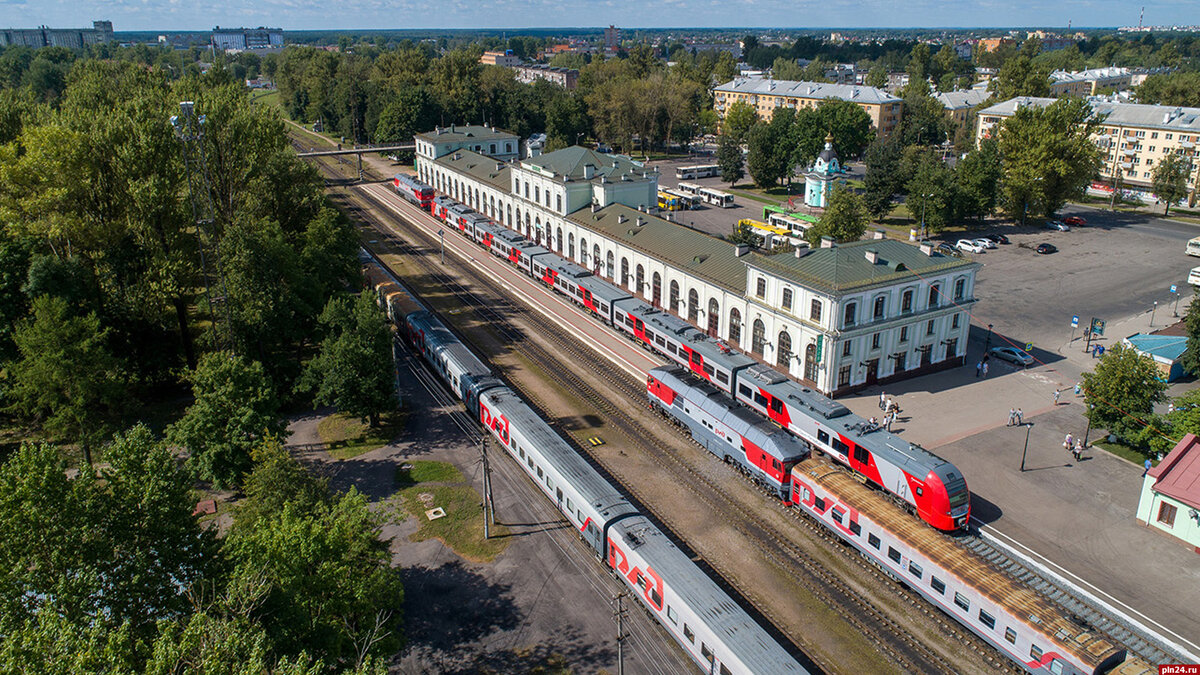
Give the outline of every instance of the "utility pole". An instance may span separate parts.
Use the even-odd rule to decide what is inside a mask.
[[[624,675],[623,664],[623,644],[625,636],[623,629],[623,616],[624,612],[623,605],[623,599],[626,594],[622,591],[615,596],[616,604],[616,609],[615,616],[617,627],[617,659],[618,657],[617,672],[618,675]]]
[[[487,439],[486,435],[482,435],[480,441],[480,447],[483,469],[484,493],[484,536],[486,541],[490,536],[489,524],[494,524],[494,507],[492,496],[489,461],[487,455]]]
[[[1028,447],[1029,437],[1029,432],[1034,423],[1031,422],[1024,422],[1023,424],[1026,428],[1026,432],[1024,446],[1022,456],[1020,471],[1024,473],[1025,469],[1026,457]]]

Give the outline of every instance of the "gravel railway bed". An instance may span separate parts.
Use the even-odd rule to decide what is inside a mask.
[[[931,648],[906,627],[915,613],[923,616],[959,650],[968,650],[995,670],[1016,672],[1006,660],[911,592],[901,591],[885,573],[845,546],[823,528],[768,496],[749,508],[736,500],[709,475],[714,463],[722,473],[721,463],[705,451],[690,452],[688,458],[673,448],[650,441],[653,435],[626,410],[632,404],[645,405],[643,384],[616,371],[554,323],[517,303],[496,303],[460,286],[425,255],[411,253],[412,247],[396,238],[373,212],[378,205],[364,192],[343,193],[353,214],[380,231],[388,242],[410,250],[410,254],[442,288],[451,289],[465,305],[491,320],[490,325],[521,345],[521,352],[545,368],[549,374],[597,410],[628,444],[672,470],[677,482],[686,485],[695,497],[719,514],[765,558],[871,640],[877,649],[904,672],[950,672],[962,667]],[[795,543],[784,539],[762,524],[762,515],[751,510],[768,506],[805,530],[809,539],[819,539],[879,585],[889,589],[907,610],[900,623],[845,580]],[[557,356],[507,326],[511,314],[536,327],[539,334],[554,344]],[[760,596],[736,581],[734,571],[707,560],[718,574],[718,580],[745,599]],[[806,637],[780,622],[758,597],[757,611],[797,644],[803,645]],[[610,463],[601,468],[643,505],[648,500]],[[540,395],[513,378],[507,378],[546,418],[553,419]],[[620,398],[616,402],[580,377],[581,365],[586,365]],[[656,512],[659,520],[672,532],[681,531],[670,518]],[[586,446],[575,443],[594,464],[601,463]],[[691,463],[699,456],[708,466],[699,469]],[[834,670],[837,664],[822,663]],[[680,437],[691,439],[680,429]],[[491,287],[485,280],[480,287]]]

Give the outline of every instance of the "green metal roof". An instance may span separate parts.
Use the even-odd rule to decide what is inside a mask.
[[[569,219],[583,226],[649,255],[679,269],[695,275],[717,285],[740,294],[745,294],[745,257],[737,258],[734,245],[703,233],[620,204],[613,204],[593,212],[589,209],[583,209],[569,215]],[[639,216],[643,225],[637,225]]]
[[[522,166],[532,170],[540,169],[551,173],[556,177],[566,177],[572,180],[583,180],[585,175],[584,166],[591,164],[594,168],[594,178],[604,177],[611,181],[619,181],[622,177],[641,178],[643,173],[653,173],[642,165],[625,156],[599,153],[593,150],[579,146],[574,146],[522,160]]]
[[[835,295],[874,287],[894,284],[907,278],[915,279],[931,274],[939,274],[954,269],[968,270],[979,267],[978,263],[936,252],[926,256],[917,246],[893,239],[874,239],[838,244],[831,248],[815,248],[798,258],[792,253],[783,253],[770,256],[754,253],[742,258],[747,265],[794,281],[810,288],[824,290]],[[866,251],[875,251],[878,255],[877,262],[868,261]]]
[[[511,192],[511,168],[507,163],[467,150],[459,150],[435,159],[435,163],[441,164],[458,172],[465,173],[479,181],[484,182],[506,193]]]

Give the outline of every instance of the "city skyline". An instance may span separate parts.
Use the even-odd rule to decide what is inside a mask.
[[[464,0],[447,0],[433,13],[428,12],[429,5],[411,0],[347,0],[331,15],[328,4],[303,0],[264,0],[250,5],[227,0],[191,5],[172,0],[119,0],[115,2],[50,0],[0,0],[5,9],[0,24],[6,27],[74,27],[100,19],[113,21],[115,31],[202,31],[217,26],[271,26],[291,30],[466,29],[597,28],[611,24],[626,28],[907,28],[1112,27],[1138,25],[1140,6],[1109,0],[1072,0],[1049,7],[1031,0],[946,2],[937,0],[919,0],[900,6],[880,0],[787,3],[780,0],[754,0],[742,3],[676,0],[651,5],[630,0],[548,2],[544,0],[520,3],[509,0],[481,4]],[[1180,0],[1163,0],[1145,5],[1145,25],[1188,24],[1190,3]]]

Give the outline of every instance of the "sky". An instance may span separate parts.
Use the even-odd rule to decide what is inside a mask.
[[[1055,27],[1107,27],[1138,24],[1139,4],[1118,0],[879,0],[585,0],[19,0],[0,0],[0,27],[90,27],[92,20],[112,20],[115,31],[176,30],[209,30],[214,26],[273,26],[286,30],[351,29],[580,27],[733,27],[1005,27],[1022,26]],[[1146,25],[1200,24],[1197,0],[1157,0],[1145,5]]]

